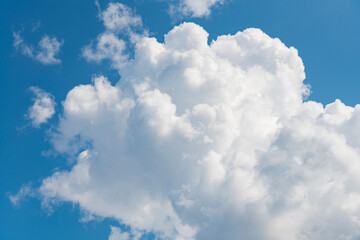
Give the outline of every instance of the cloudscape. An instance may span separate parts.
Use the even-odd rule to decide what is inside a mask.
[[[17,110],[16,139],[29,139],[24,146],[15,145],[18,152],[28,152],[27,148],[39,150],[19,162],[10,164],[2,159],[2,167],[17,169],[12,178],[4,176],[2,208],[7,210],[1,221],[0,231],[18,220],[15,215],[30,219],[24,229],[38,228],[27,232],[27,239],[65,239],[54,232],[65,232],[66,239],[80,239],[90,234],[88,239],[131,240],[149,239],[198,240],[275,240],[360,239],[360,105],[345,103],[340,96],[326,102],[311,96],[316,90],[326,92],[328,88],[316,89],[310,87],[315,78],[307,79],[301,51],[274,35],[256,25],[242,27],[230,32],[212,32],[217,17],[237,4],[230,1],[208,0],[151,1],[163,19],[169,22],[165,31],[153,30],[151,20],[157,13],[142,13],[142,6],[149,2],[104,1],[86,2],[96,31],[81,35],[82,29],[75,29],[79,37],[67,39],[63,30],[59,32],[26,22],[22,26],[12,23],[8,33],[12,61],[19,61],[15,72],[23,70],[38,77],[46,76],[46,80],[30,82],[20,86],[24,105]],[[69,67],[68,79],[82,72],[89,72],[80,80],[55,80]],[[5,231],[0,234],[4,239],[18,239],[19,235]],[[70,57],[80,65],[72,67],[67,62]],[[352,93],[352,102],[360,102],[357,94]],[[76,49],[70,50],[70,44],[79,44]],[[37,70],[26,70],[28,64]],[[65,223],[70,219],[77,224]],[[89,23],[82,28],[92,28]],[[48,23],[41,19],[41,26]],[[249,1],[241,1],[244,7]],[[358,15],[360,5],[356,3]]]

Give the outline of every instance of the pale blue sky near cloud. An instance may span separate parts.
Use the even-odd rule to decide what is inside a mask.
[[[0,239],[8,240],[23,239],[33,240],[58,239],[107,239],[110,232],[109,225],[127,228],[112,219],[98,219],[88,222],[79,221],[84,214],[76,204],[62,203],[50,209],[44,208],[36,197],[28,197],[19,201],[19,205],[15,206],[9,201],[9,196],[17,193],[24,184],[37,188],[43,180],[59,168],[68,169],[70,160],[59,154],[47,154],[52,147],[48,139],[49,133],[56,126],[63,111],[61,104],[70,90],[75,86],[81,84],[89,84],[94,74],[106,76],[110,82],[115,83],[119,80],[118,71],[113,69],[107,61],[101,63],[87,62],[81,54],[83,48],[95,40],[98,35],[105,30],[98,16],[98,9],[94,1],[47,0],[5,0],[0,2],[0,27],[1,31],[0,44],[0,107],[1,111],[0,130]],[[204,28],[209,34],[209,42],[221,35],[232,34],[250,27],[259,28],[271,37],[278,37],[287,47],[294,46],[305,64],[306,83],[311,85],[311,94],[308,99],[327,104],[338,98],[347,105],[354,106],[360,102],[360,2],[356,0],[322,0],[318,1],[306,0],[230,0],[211,8],[211,15],[200,18],[185,16],[169,16],[169,5],[164,1],[144,0],[118,1],[133,9],[142,19],[144,28],[148,30],[150,35],[163,42],[165,34],[183,21],[195,22]],[[39,42],[45,34],[59,41],[63,41],[55,56],[61,61],[56,64],[46,64],[23,54],[14,47],[14,34],[20,31],[23,41],[36,48]],[[53,95],[56,103],[54,117],[39,128],[33,128],[28,115],[28,108],[33,104],[31,86],[36,86]],[[110,1],[99,0],[100,8],[105,10]],[[145,239],[154,239],[153,235],[149,234]]]

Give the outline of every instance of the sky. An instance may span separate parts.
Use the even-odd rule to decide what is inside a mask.
[[[359,77],[360,3],[355,0],[298,1],[292,0],[232,0],[214,1],[198,0],[72,1],[14,0],[0,2],[0,54],[1,108],[0,129],[0,239],[107,239],[111,240],[150,239],[360,239],[359,225],[360,219],[360,134]]]

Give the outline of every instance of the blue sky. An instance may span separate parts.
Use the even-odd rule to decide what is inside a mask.
[[[41,185],[41,181],[54,173],[58,169],[69,169],[72,165],[64,154],[54,154],[46,156],[45,152],[53,148],[51,141],[51,131],[58,126],[59,118],[63,113],[62,103],[71,89],[80,84],[89,84],[94,74],[106,76],[114,85],[120,78],[117,70],[113,69],[107,60],[98,64],[86,61],[80,51],[104,31],[104,27],[98,16],[98,9],[93,1],[50,1],[36,0],[30,1],[14,0],[0,2],[0,24],[2,32],[0,39],[1,62],[0,67],[1,94],[0,107],[2,111],[0,122],[0,159],[1,163],[0,174],[0,239],[8,240],[17,239],[107,239],[110,233],[109,225],[125,227],[115,219],[103,218],[88,222],[79,221],[84,211],[76,204],[65,202],[54,205],[52,211],[41,206],[41,200],[29,196],[16,207],[10,202],[9,196],[17,193],[24,184],[37,188]],[[118,1],[135,10],[137,15],[141,16],[144,28],[149,29],[149,35],[155,37],[159,42],[163,42],[165,34],[183,21],[191,21],[203,27],[209,34],[209,39],[213,40],[220,35],[232,34],[250,27],[259,28],[271,37],[278,38],[288,47],[293,46],[297,49],[305,65],[306,83],[311,85],[311,95],[307,98],[325,105],[339,99],[344,103],[352,107],[359,103],[360,77],[360,2],[355,0],[298,1],[292,0],[231,0],[212,8],[209,16],[201,18],[184,17],[180,20],[168,14],[168,5],[165,1],[145,0],[136,1]],[[36,46],[44,33],[63,41],[60,52],[56,56],[61,60],[60,64],[46,65],[22,54],[13,47],[14,38],[13,33],[20,31],[26,43]],[[28,89],[32,86],[37,86],[53,95],[56,102],[56,116],[39,128],[33,127],[26,114],[32,103],[33,93]],[[110,1],[98,1],[102,10],[106,9]]]

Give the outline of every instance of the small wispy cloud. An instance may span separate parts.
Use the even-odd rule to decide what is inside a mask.
[[[138,41],[142,36],[147,35],[147,31],[143,29],[142,19],[132,8],[120,3],[110,3],[105,10],[101,10],[98,0],[94,2],[99,11],[98,16],[103,23],[106,30],[98,36],[96,40],[82,49],[82,56],[88,61],[94,61],[98,63],[106,59],[111,60],[113,68],[120,68],[128,60],[128,56],[126,53],[129,47],[128,42],[132,43],[132,45]],[[120,34],[123,37],[119,37]]]
[[[35,48],[33,45],[26,43],[21,35],[21,32],[13,32],[14,42],[13,40],[13,45],[17,51],[18,51],[22,54],[40,62],[45,65],[60,64],[61,60],[57,56],[63,43],[63,39],[59,41],[56,37],[51,37],[46,34],[42,37],[38,44],[39,45]]]
[[[37,22],[32,24],[31,31],[32,32],[34,32],[38,30],[42,25],[41,21],[40,20],[38,21]]]
[[[126,49],[126,45],[124,41],[112,33],[104,33],[99,35],[95,47],[91,44],[83,48],[82,55],[87,61],[91,61],[100,62],[105,59],[111,59],[111,60],[116,68],[123,63],[127,58],[126,54],[123,53]]]
[[[32,125],[35,127],[40,127],[41,124],[45,123],[54,115],[55,111],[55,106],[56,104],[52,95],[37,87],[30,87],[30,90],[35,94],[35,98],[33,99],[34,103],[29,109],[28,112],[27,116],[31,119]]]
[[[170,6],[169,11],[170,15],[177,18],[190,17],[200,18],[209,16],[211,14],[211,10],[214,6],[222,4],[228,0],[179,0],[175,1],[168,1]]]
[[[36,190],[35,190],[29,185],[25,185],[21,187],[21,188],[17,193],[13,195],[9,195],[9,199],[11,203],[15,206],[19,206],[20,202],[24,200],[29,197],[34,197],[36,194]]]
[[[134,10],[123,4],[119,3],[110,3],[107,9],[104,11],[100,13],[100,17],[104,24],[107,29],[108,30],[114,32],[118,32],[126,30],[130,30],[132,28],[137,27],[141,27],[142,25],[142,20],[140,16],[136,14]]]

